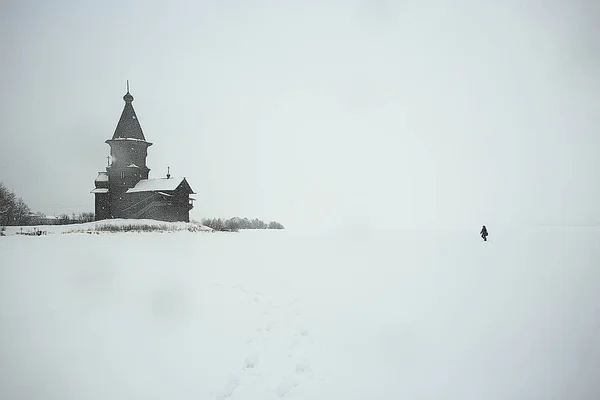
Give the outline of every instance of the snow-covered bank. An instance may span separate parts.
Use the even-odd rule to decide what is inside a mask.
[[[197,232],[204,231],[208,232],[214,230],[196,222],[168,222],[146,219],[111,219],[77,224],[55,225],[23,226],[25,227],[13,226],[6,227],[5,235],[14,235],[22,233],[34,233],[39,230],[47,234],[82,233],[90,233],[135,231],[141,232],[150,231],[173,232],[180,231],[186,231]]]
[[[314,237],[283,231],[246,231],[230,235],[195,235],[183,230],[169,235],[49,235],[39,240],[18,236],[0,238],[0,398],[121,399],[401,399],[600,399],[600,347],[597,339],[600,332],[600,269],[600,229],[546,229],[519,232],[491,232],[490,242],[483,243],[476,232],[408,232],[380,234],[362,230],[359,234]]]

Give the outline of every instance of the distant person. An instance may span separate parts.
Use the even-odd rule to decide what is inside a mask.
[[[481,230],[480,234],[484,241],[487,241],[488,232],[486,226],[484,225]]]

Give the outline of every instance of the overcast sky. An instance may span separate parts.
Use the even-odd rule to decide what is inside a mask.
[[[130,80],[133,104],[147,140],[154,143],[147,158],[151,178],[164,176],[169,165],[173,176],[185,176],[197,195],[191,218],[243,216],[279,221],[288,227],[362,227],[382,221],[399,226],[487,226],[600,222],[600,7],[598,1],[449,1],[392,0],[316,1],[39,1],[7,0],[0,11],[0,180],[37,211],[52,213],[94,211],[94,177],[105,168],[109,147],[104,141],[112,136],[123,108],[126,78]]]

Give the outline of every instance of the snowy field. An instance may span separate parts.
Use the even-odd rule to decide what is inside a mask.
[[[549,228],[501,232],[490,227],[490,242],[481,241],[477,226],[472,232],[458,231],[362,232],[306,235],[286,231],[247,231],[236,233],[187,232],[157,233],[52,234],[36,237],[11,234],[0,239],[0,399],[114,400],[121,399],[267,400],[272,399],[338,400],[359,399],[543,400],[556,399],[596,400],[600,398],[600,230],[588,228]]]

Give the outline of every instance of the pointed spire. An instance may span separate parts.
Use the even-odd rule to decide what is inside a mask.
[[[168,167],[167,179],[170,179],[170,175],[171,177],[170,172],[170,167]]]
[[[127,92],[124,96],[125,105],[115,131],[113,135],[112,139],[123,138],[145,140],[142,129],[132,105],[134,98],[129,92],[129,83],[127,80]]]

